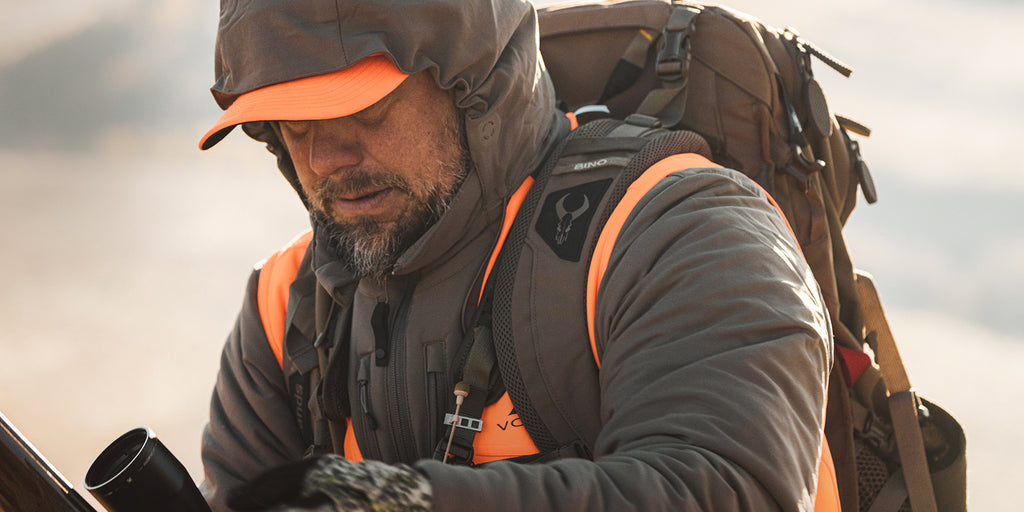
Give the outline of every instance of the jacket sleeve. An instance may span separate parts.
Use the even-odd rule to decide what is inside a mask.
[[[242,309],[223,349],[221,363],[210,406],[210,420],[203,432],[201,454],[206,478],[201,487],[204,495],[215,512],[230,510],[225,506],[226,493],[240,483],[250,479],[270,468],[301,459],[305,448],[300,431],[289,406],[291,402],[286,389],[281,368],[271,350],[260,317],[256,297],[259,274],[257,269],[250,276]]]
[[[461,510],[812,510],[823,430],[826,384],[832,356],[829,323],[818,288],[781,214],[770,204],[761,188],[738,173],[722,169],[692,169],[671,174],[645,195],[626,222],[612,252],[597,299],[594,333],[600,355],[601,430],[593,446],[594,460],[562,460],[534,467],[498,462],[479,469],[452,467],[425,461],[416,466],[431,478],[436,511]]]

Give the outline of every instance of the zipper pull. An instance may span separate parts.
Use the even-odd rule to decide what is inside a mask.
[[[372,313],[371,320],[371,324],[375,340],[375,349],[374,354],[376,366],[380,367],[387,366],[389,353],[388,352],[389,345],[388,341],[388,328],[387,324],[389,315],[389,307],[388,303],[383,301],[377,303]]]
[[[369,409],[368,402],[368,381],[364,380],[360,380],[359,385],[359,398],[362,412],[366,416],[369,425],[372,430],[376,430],[379,428],[379,424],[375,417]]]

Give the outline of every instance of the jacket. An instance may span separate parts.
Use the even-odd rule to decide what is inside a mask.
[[[757,187],[739,174],[724,170],[680,169],[654,186],[627,220],[605,270],[594,318],[597,343],[602,347],[601,368],[583,372],[546,372],[541,378],[560,380],[554,385],[596,397],[580,431],[594,459],[566,459],[531,466],[498,461],[479,468],[451,466],[430,460],[449,405],[485,268],[499,232],[506,202],[569,130],[557,111],[536,45],[536,17],[528,3],[478,0],[403,4],[367,3],[299,2],[224,2],[218,39],[216,96],[223,105],[240,92],[284,80],[339,69],[366,55],[385,51],[404,72],[431,71],[441,87],[455,89],[474,166],[445,215],[405,252],[385,283],[359,279],[322,251],[315,232],[288,288],[282,336],[311,342],[316,335],[312,303],[316,283],[328,290],[334,305],[329,320],[334,350],[324,378],[324,402],[341,430],[347,417],[363,457],[412,463],[430,479],[436,510],[808,510],[812,507],[822,435],[825,389],[831,359],[828,322],[817,287],[780,215]],[[261,267],[254,269],[236,326],[227,339],[212,400],[210,422],[203,435],[204,490],[215,510],[222,510],[225,490],[269,468],[303,457],[308,445],[301,426],[305,411],[293,410],[292,389],[269,343],[258,300]],[[277,155],[282,173],[297,187],[291,162],[271,129],[255,123],[244,128]],[[386,302],[386,365],[377,366],[374,309]],[[305,38],[268,30],[295,16],[321,21],[304,29]],[[551,294],[578,283],[552,282],[532,294]],[[543,340],[571,347],[591,348],[585,339]]]

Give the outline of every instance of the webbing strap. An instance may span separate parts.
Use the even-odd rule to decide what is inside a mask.
[[[926,412],[913,389],[882,308],[878,292],[870,275],[859,270],[855,276],[858,292],[865,319],[865,325],[876,333],[877,345],[876,355],[880,371],[889,393],[889,406],[900,459],[912,507],[915,512],[931,512],[937,509],[918,416],[919,411]]]
[[[686,100],[687,80],[690,58],[689,48],[690,44],[689,34],[694,28],[694,22],[700,11],[698,6],[676,4],[663,31],[661,47],[655,62],[657,74],[662,83],[661,87],[651,90],[637,109],[637,113],[655,117],[661,120],[663,126],[670,128],[678,124],[683,118]]]
[[[638,80],[643,71],[648,50],[654,39],[652,33],[645,29],[638,29],[636,34],[616,64],[606,83],[602,93],[596,103],[602,104],[626,90]]]
[[[534,182],[533,177],[528,177],[512,196],[507,206],[501,230],[485,270],[481,287],[468,356],[463,368],[463,382],[469,385],[469,391],[459,411],[459,418],[465,417],[480,420],[486,405],[486,401],[491,375],[497,366],[497,358],[491,332],[491,311],[493,300],[493,286],[489,278],[509,232],[522,204]],[[450,423],[448,430],[435,448],[434,459],[443,460],[447,451],[451,461],[461,464],[471,464],[473,457],[473,444],[477,431]],[[451,446],[447,442],[452,432],[454,428]]]
[[[490,377],[496,365],[497,360],[491,330],[484,322],[489,323],[491,315],[487,314],[481,317],[480,322],[473,330],[473,344],[463,370],[463,381],[476,389],[486,392],[490,381]]]
[[[880,490],[867,512],[898,512],[908,497],[907,486],[901,469],[893,473]]]
[[[479,429],[467,426],[478,424],[482,418],[490,383],[491,377],[497,366],[497,359],[490,327],[490,308],[494,293],[489,290],[479,308],[484,311],[480,314],[473,332],[470,351],[463,369],[462,383],[469,384],[469,389],[461,407],[457,409],[459,416],[451,415],[445,419],[449,429],[435,449],[435,456],[443,460],[450,460],[457,464],[469,464],[473,461],[474,453],[473,444]],[[450,437],[452,441],[450,445],[446,442]]]

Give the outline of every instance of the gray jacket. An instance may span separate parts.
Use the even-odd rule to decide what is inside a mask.
[[[406,72],[430,70],[443,88],[453,88],[466,120],[468,142],[475,169],[457,193],[450,210],[402,256],[384,286],[357,279],[312,243],[290,292],[287,334],[312,340],[312,291],[316,281],[329,290],[337,307],[332,318],[337,347],[347,348],[346,369],[324,377],[351,418],[363,455],[390,462],[410,462],[431,479],[436,510],[808,510],[812,507],[824,418],[825,385],[831,363],[829,324],[817,287],[782,219],[757,186],[736,172],[710,169],[680,170],[651,189],[628,220],[611,256],[596,307],[596,337],[602,356],[601,371],[559,372],[557,361],[540,377],[596,397],[597,409],[574,417],[594,460],[570,459],[532,466],[497,462],[481,468],[446,466],[429,459],[441,431],[438,419],[447,409],[483,268],[496,238],[504,206],[512,192],[568,131],[554,108],[551,88],[538,55],[535,17],[530,4],[499,0],[410,2],[226,2],[222,2],[215,95],[224,107],[236,94],[276,82],[342,68],[367,55],[384,51]],[[260,269],[255,270],[235,329],[227,341],[203,441],[204,489],[215,509],[222,510],[225,490],[271,467],[301,458],[306,447],[283,371],[269,349],[255,295]],[[389,364],[380,368],[372,363],[375,340],[369,318],[380,301],[389,302]],[[278,155],[282,173],[295,184],[290,160],[270,130],[252,124],[245,128]],[[568,369],[590,352],[587,338],[542,339],[543,344],[564,344]],[[298,32],[269,30],[294,17],[319,20]],[[533,295],[554,295],[576,283],[554,281],[534,288]]]

